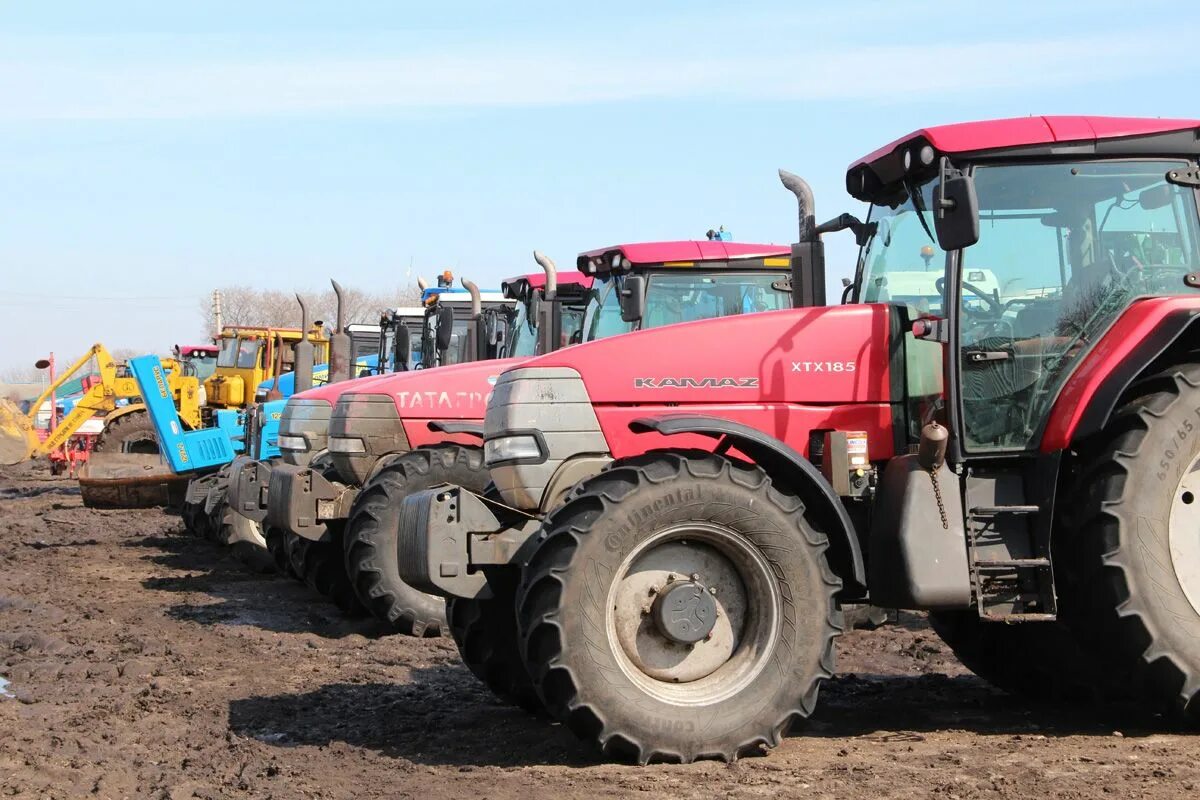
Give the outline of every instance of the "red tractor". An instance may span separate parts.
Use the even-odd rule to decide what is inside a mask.
[[[344,538],[344,572],[356,590],[358,600],[399,632],[435,636],[444,627],[443,599],[413,590],[399,578],[396,543],[400,502],[407,493],[450,482],[482,492],[488,481],[481,438],[484,410],[498,374],[541,352],[546,353],[572,341],[588,341],[633,330],[720,316],[786,308],[792,300],[786,286],[789,264],[787,246],[711,241],[682,241],[615,245],[580,254],[572,285],[589,287],[579,303],[584,309],[582,328],[566,339],[549,322],[540,320],[535,330],[546,339],[537,349],[517,335],[509,352],[520,359],[444,367],[434,372],[392,376],[340,395],[328,422],[328,469],[284,467],[272,472],[268,522],[312,543]],[[530,340],[538,310],[551,321],[550,303],[518,304],[526,311],[516,327]],[[533,298],[537,285],[520,290],[511,280],[506,291]],[[557,304],[568,300],[559,292]]]
[[[790,255],[797,307],[824,299],[822,234],[849,228],[862,250],[842,305],[701,321],[607,339],[535,359],[501,375],[486,411],[484,449],[493,487],[484,494],[448,484],[408,496],[401,511],[399,544],[401,576],[416,588],[446,596],[463,659],[499,694],[543,709],[610,755],[635,761],[727,758],[777,744],[792,722],[813,712],[820,683],[832,674],[845,603],[928,610],[936,630],[973,670],[1005,689],[1045,697],[1131,693],[1153,708],[1200,718],[1200,218],[1200,121],[1034,117],[921,129],[851,164],[847,191],[871,206],[865,223],[845,214],[818,227],[806,183],[781,172],[800,202],[800,236]]]

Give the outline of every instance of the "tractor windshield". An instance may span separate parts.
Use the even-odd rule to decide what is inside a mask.
[[[253,338],[231,338],[221,339],[221,347],[217,362],[217,367],[232,368],[254,368],[259,365],[259,356],[263,343],[261,339]]]
[[[536,322],[530,315],[530,302],[518,302],[511,330],[507,355],[511,357],[531,357],[536,354],[537,344],[537,335]]]
[[[646,312],[641,324],[641,328],[651,328],[683,322],[761,311],[785,309],[791,306],[790,292],[775,286],[783,274],[776,272],[754,272],[694,273],[679,269],[666,272],[651,273],[648,277],[646,296]],[[634,329],[634,324],[623,321],[619,301],[622,278],[597,280],[590,294],[584,327],[588,340],[626,333]]]
[[[875,234],[861,251],[859,265],[859,300],[868,303],[899,303],[909,306],[919,315],[938,315],[942,313],[941,282],[944,275],[944,255],[937,251],[910,196],[894,208],[882,205],[873,206],[868,220],[876,225]],[[932,203],[932,183],[920,189],[924,200],[922,208],[930,208]]]

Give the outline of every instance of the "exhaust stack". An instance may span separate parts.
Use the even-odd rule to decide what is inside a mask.
[[[351,373],[351,339],[346,331],[344,290],[336,280],[330,280],[337,300],[335,332],[331,335],[330,341],[329,383],[347,380]]]
[[[275,338],[274,365],[273,372],[274,376],[272,385],[266,394],[266,401],[272,401],[282,399],[282,393],[280,387],[280,383],[283,370],[283,352],[284,342],[282,334],[277,334]]]
[[[819,239],[815,217],[815,200],[811,188],[803,178],[780,168],[778,174],[782,184],[797,198],[799,224],[798,241],[792,245],[790,259],[793,308],[825,306],[825,262],[823,244]]]
[[[541,266],[545,273],[546,277],[546,282],[544,292],[544,300],[550,301],[555,299],[557,291],[557,269],[553,260],[536,249],[533,253],[536,262]]]
[[[302,322],[301,324],[302,338],[294,347],[294,370],[295,392],[298,393],[312,388],[313,382],[313,345],[309,338],[309,321],[306,303],[298,293],[296,298],[300,306]]]

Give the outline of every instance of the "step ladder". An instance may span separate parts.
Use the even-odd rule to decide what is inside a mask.
[[[1055,620],[1057,616],[1057,603],[1049,547],[1050,521],[1040,505],[1026,503],[1027,463],[1022,461],[1013,466],[968,467],[965,484],[966,500],[966,523],[973,584],[979,614],[983,619],[1010,622]]]

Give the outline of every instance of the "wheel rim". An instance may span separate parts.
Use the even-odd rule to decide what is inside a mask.
[[[663,529],[636,546],[616,571],[609,590],[606,625],[609,643],[623,672],[640,689],[659,700],[676,705],[710,705],[737,694],[759,674],[770,658],[780,635],[783,599],[769,563],[753,544],[736,532],[716,524],[694,522]]]
[[[1200,457],[1196,457],[1189,466],[1180,481],[1173,497],[1169,525],[1169,544],[1173,566],[1180,586],[1196,613],[1200,615]]]

